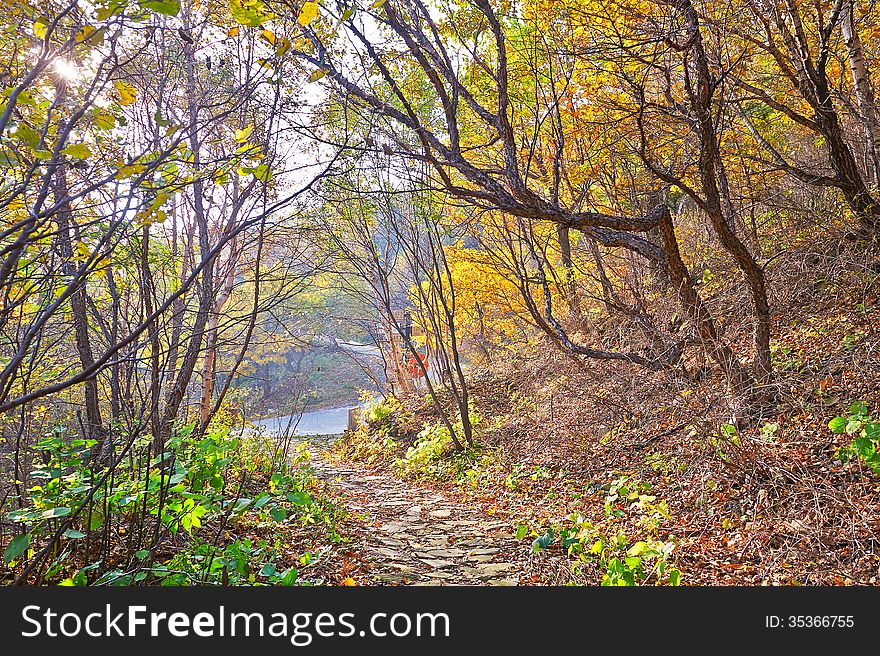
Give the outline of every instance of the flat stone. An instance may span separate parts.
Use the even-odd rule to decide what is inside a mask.
[[[481,564],[477,565],[477,568],[480,573],[478,574],[479,578],[491,578],[498,574],[506,572],[515,566],[511,563],[492,563],[488,564]]]
[[[438,569],[453,566],[455,563],[451,561],[439,559],[419,559],[424,563],[433,568]]]
[[[481,563],[486,563],[492,561],[494,558],[494,556],[490,554],[478,554],[474,555],[470,555],[466,558],[470,561]]]
[[[461,557],[465,552],[460,549],[451,548],[447,549],[433,549],[428,551],[427,553],[432,556],[439,558],[454,558]]]
[[[419,515],[421,512],[421,506],[413,506],[408,509],[407,509],[406,513],[409,515]]]
[[[448,572],[437,571],[430,574],[432,578],[448,579],[455,578],[456,575]]]
[[[411,566],[407,564],[395,562],[388,564],[393,568],[400,570],[401,572],[408,573],[412,574],[417,572],[418,570]]]
[[[435,510],[430,512],[429,515],[433,517],[440,518],[448,518],[451,514],[451,509],[441,509]]]
[[[489,548],[475,548],[471,549],[468,553],[470,555],[484,555],[495,554],[499,552],[498,548],[491,547]]]
[[[379,527],[379,530],[385,533],[389,533],[393,534],[400,533],[406,531],[408,527],[399,524],[395,524],[387,523],[389,524],[384,524]]]
[[[504,578],[496,578],[494,579],[490,579],[485,582],[489,585],[496,586],[517,586],[518,582],[512,579]]]
[[[385,557],[392,560],[397,560],[403,558],[403,555],[399,552],[391,549],[381,548],[376,548],[375,552]]]
[[[406,543],[400,540],[394,538],[388,537],[381,538],[381,543],[388,546],[397,547],[402,547],[406,546]]]

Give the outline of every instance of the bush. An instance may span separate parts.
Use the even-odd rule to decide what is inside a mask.
[[[880,476],[880,453],[877,448],[880,443],[880,423],[871,418],[867,404],[863,402],[856,402],[851,405],[846,416],[839,416],[832,419],[829,423],[829,427],[832,432],[839,434],[847,434],[853,437],[852,441],[849,445],[838,450],[837,456],[840,461],[845,463],[853,459],[861,460],[876,475]]]

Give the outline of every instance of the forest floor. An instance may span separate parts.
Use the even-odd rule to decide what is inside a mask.
[[[510,524],[468,504],[448,493],[396,477],[385,469],[370,469],[359,463],[339,463],[328,457],[327,449],[334,437],[318,437],[304,440],[310,451],[316,475],[328,483],[351,515],[348,527],[349,547],[347,558],[355,565],[347,572],[358,585],[515,585],[531,577],[529,555],[515,537]]]
[[[469,389],[479,430],[475,446],[458,453],[436,441],[440,424],[436,405],[420,395],[386,400],[370,411],[362,427],[339,438],[307,441],[314,468],[336,503],[350,512],[342,529],[346,547],[325,552],[324,578],[356,584],[595,584],[611,581],[621,562],[651,565],[635,575],[639,584],[730,585],[880,585],[880,479],[861,459],[851,456],[855,436],[830,430],[829,421],[845,421],[856,409],[876,420],[880,412],[880,263],[870,254],[813,244],[777,257],[768,274],[774,294],[773,378],[766,390],[775,403],[743,423],[734,415],[722,377],[697,351],[673,369],[652,377],[621,363],[585,364],[543,344],[503,352],[473,370]],[[712,298],[718,316],[725,316],[725,336],[738,352],[747,353],[752,334],[740,288],[720,287]]]
[[[767,272],[774,291],[773,381],[767,388],[776,403],[762,415],[740,425],[733,416],[722,378],[696,353],[668,372],[653,377],[620,363],[584,364],[542,344],[498,354],[471,376],[470,395],[480,424],[477,446],[462,453],[422,448],[436,432],[440,416],[428,399],[415,396],[385,405],[362,428],[336,441],[330,453],[343,478],[358,481],[351,491],[374,520],[377,542],[389,538],[408,545],[412,532],[401,518],[411,506],[419,506],[418,521],[433,523],[431,501],[469,510],[451,518],[479,521],[485,534],[495,521],[520,540],[502,540],[496,562],[516,565],[502,576],[523,584],[597,584],[605,579],[611,556],[624,558],[648,544],[669,547],[668,566],[677,568],[683,585],[880,585],[880,480],[859,458],[845,457],[854,443],[853,435],[832,432],[828,423],[861,407],[875,420],[880,414],[880,337],[879,262],[863,252],[828,249],[820,243],[781,255]],[[725,316],[726,338],[745,354],[752,335],[740,289],[720,288],[712,300],[718,316]],[[571,535],[587,536],[576,555],[568,550]],[[404,537],[378,531],[385,524]],[[401,506],[379,505],[385,497]],[[456,566],[438,570],[455,575]]]

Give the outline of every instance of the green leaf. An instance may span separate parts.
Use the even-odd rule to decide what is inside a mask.
[[[19,124],[13,134],[14,137],[22,142],[33,150],[37,150],[39,148],[40,140],[40,135],[34,130],[23,124]]]
[[[828,426],[831,431],[835,433],[842,433],[846,430],[847,420],[844,418],[839,416],[834,418],[829,422]]]
[[[90,520],[89,525],[90,530],[95,530],[103,525],[105,519],[103,514],[99,512],[93,512]]]
[[[869,410],[867,404],[861,401],[852,404],[849,409],[850,414],[855,415],[867,415]]]
[[[285,508],[278,506],[280,507],[275,507],[270,510],[269,514],[275,522],[280,522],[287,518],[287,512]]]
[[[269,182],[272,177],[272,173],[268,165],[264,164],[256,166],[253,172],[254,176],[259,180],[265,182]]]
[[[281,581],[281,586],[291,586],[295,584],[297,580],[298,576],[298,572],[294,567],[286,572]]]
[[[275,565],[271,563],[267,563],[260,569],[260,576],[271,576],[275,575],[277,570]]]
[[[72,144],[66,147],[62,152],[75,159],[83,160],[93,155],[88,145],[84,143],[79,143],[77,144]]]
[[[533,551],[538,552],[542,550],[547,549],[552,543],[554,538],[552,530],[548,530],[545,534],[539,537],[533,541],[532,546]]]
[[[234,138],[237,143],[245,143],[250,136],[253,131],[254,127],[253,125],[250,125],[240,130],[235,130],[235,136]]]
[[[234,20],[239,24],[250,27],[258,27],[271,17],[265,12],[265,4],[257,0],[230,0],[230,12]]]
[[[8,151],[0,151],[0,168],[12,168],[18,165],[19,161],[17,157],[12,152]]]
[[[154,118],[158,126],[165,127],[169,126],[174,122],[170,119],[165,119],[163,118],[160,110],[157,110],[154,115]]]
[[[176,16],[180,9],[180,4],[179,0],[139,0],[139,5],[145,9],[149,9],[158,13],[169,16]]]
[[[114,0],[105,6],[97,8],[96,16],[99,21],[104,21],[115,15],[123,12],[125,8],[124,4],[118,0]]]
[[[286,495],[287,500],[296,505],[308,505],[312,500],[309,494],[300,490],[299,492],[293,492]]]
[[[98,46],[103,44],[107,29],[106,27],[96,28],[90,25],[86,25],[78,32],[75,38],[77,43],[86,43],[90,45]]]
[[[671,569],[668,577],[669,585],[674,586],[679,586],[681,579],[681,572],[676,569]]]
[[[64,537],[71,539],[80,539],[86,537],[85,534],[77,530],[72,529],[68,529],[64,531]]]
[[[68,515],[72,512],[72,509],[68,507],[54,507],[56,508],[51,508],[44,511],[41,516],[43,518],[48,519],[60,517]]]
[[[386,0],[376,0],[367,8],[370,10],[376,9],[380,7],[384,4]]]
[[[520,524],[517,528],[516,535],[516,539],[520,540],[526,537],[529,531],[528,525],[524,524]]]
[[[29,533],[25,533],[14,537],[8,544],[4,552],[4,563],[8,565],[12,561],[25,552],[29,546],[31,537]]]

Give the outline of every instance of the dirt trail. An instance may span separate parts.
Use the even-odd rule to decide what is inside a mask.
[[[329,462],[324,456],[325,441],[312,439],[308,443],[316,473],[344,494],[345,504],[352,514],[363,523],[363,533],[357,549],[367,564],[369,578],[378,584],[429,585],[516,585],[522,575],[521,566],[510,555],[522,552],[522,542],[516,540],[508,522],[494,520],[478,509],[471,508],[443,493],[385,474],[373,473],[350,466]]]

